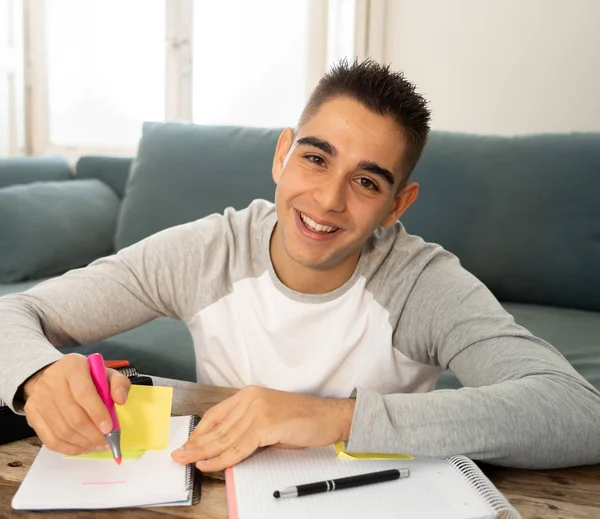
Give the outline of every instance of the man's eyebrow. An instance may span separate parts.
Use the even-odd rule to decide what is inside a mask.
[[[326,141],[322,139],[312,136],[309,136],[298,139],[297,145],[304,146],[310,146],[318,148],[327,154],[333,157],[337,156],[337,149],[333,145]]]
[[[361,160],[358,165],[358,169],[368,171],[383,178],[390,186],[394,186],[395,182],[395,179],[392,173],[388,170],[376,164],[375,162],[366,160]]]
[[[394,186],[395,182],[395,178],[391,172],[372,161],[367,160],[363,160],[358,163],[357,169],[368,171],[383,178],[390,186]],[[321,150],[325,153],[333,157],[337,156],[338,152],[335,146],[324,140],[313,136],[309,136],[298,139],[297,145],[302,146],[310,146],[315,147]]]

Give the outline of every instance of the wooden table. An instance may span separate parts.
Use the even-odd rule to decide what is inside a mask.
[[[560,519],[585,519],[600,518],[600,465],[567,469],[538,471],[515,470],[482,465],[484,471],[491,480],[506,496],[519,511],[524,519],[545,518]],[[220,473],[212,477],[204,476],[201,503],[192,507],[181,507],[93,511],[19,512],[11,510],[10,502],[41,446],[40,441],[36,437],[0,446],[0,519],[41,519],[46,517],[72,519],[83,517],[93,519],[126,517],[131,519],[181,517],[212,519],[227,519],[227,510],[224,482]],[[155,378],[155,384],[174,387],[173,415],[197,414],[202,415],[207,409],[234,393],[234,390],[171,380]]]

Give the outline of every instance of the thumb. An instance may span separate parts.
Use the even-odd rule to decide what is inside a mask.
[[[106,372],[111,392],[111,397],[116,404],[121,405],[125,404],[129,391],[131,387],[131,383],[129,379],[115,370],[106,368]]]

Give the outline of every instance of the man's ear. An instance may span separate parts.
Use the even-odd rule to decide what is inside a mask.
[[[407,184],[404,188],[399,191],[394,200],[391,210],[381,223],[381,226],[386,227],[392,226],[410,206],[417,198],[419,190],[419,184],[415,182],[412,182]]]
[[[277,144],[274,156],[272,170],[272,175],[276,185],[278,183],[286,163],[286,159],[293,142],[293,131],[289,128],[285,128],[280,135]]]

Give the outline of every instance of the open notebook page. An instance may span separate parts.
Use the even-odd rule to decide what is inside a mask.
[[[347,519],[363,519],[369,515],[380,518],[393,518],[430,519],[434,517],[443,517],[447,519],[470,519],[494,517],[494,513],[476,493],[465,478],[444,459],[385,460],[370,461],[362,460],[347,460],[338,458],[332,446],[292,450],[269,448],[261,451],[234,467],[232,471],[239,519],[294,519],[343,517]],[[411,472],[411,477],[394,481],[295,498],[273,499],[273,491],[290,486],[391,468],[408,467]]]
[[[171,417],[168,447],[164,450],[146,451],[138,460],[124,459],[119,467],[113,460],[70,459],[42,447],[12,503],[13,508],[33,510],[40,509],[85,509],[126,507],[168,503],[175,504],[186,504],[191,496],[190,490],[186,488],[186,466],[177,463],[171,459],[170,453],[182,445],[188,439],[191,416],[182,417]]]

